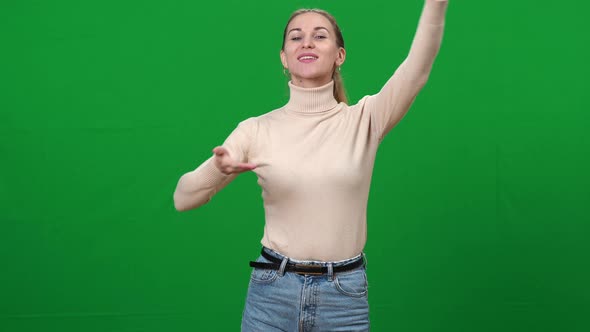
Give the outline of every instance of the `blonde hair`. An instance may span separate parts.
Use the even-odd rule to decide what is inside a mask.
[[[286,36],[288,27],[291,21],[297,16],[306,13],[316,13],[321,15],[328,19],[332,26],[335,32],[336,36],[336,43],[338,47],[344,48],[344,40],[340,29],[335,19],[332,15],[325,11],[320,9],[305,9],[300,9],[293,12],[286,24],[283,35],[283,41],[281,49],[284,50]],[[332,77],[334,81],[334,88],[333,93],[334,97],[338,102],[342,102],[348,104],[348,102],[342,76],[339,69],[335,67],[333,70]]]

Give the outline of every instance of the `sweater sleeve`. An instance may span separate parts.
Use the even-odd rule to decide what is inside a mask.
[[[418,94],[427,81],[442,40],[444,20],[447,4],[446,0],[426,0],[412,44],[408,55],[391,77],[377,94],[367,97],[365,105],[370,114],[374,134],[378,137],[379,141],[400,121],[407,112]]]
[[[187,210],[197,208],[209,202],[214,195],[236,178],[238,174],[233,174],[227,175],[221,172],[215,165],[213,155],[194,170],[182,176],[177,186],[174,196],[175,205],[178,210]],[[230,157],[239,162],[247,162],[252,141],[252,133],[255,122],[252,117],[240,123],[226,139],[222,145],[228,150]]]

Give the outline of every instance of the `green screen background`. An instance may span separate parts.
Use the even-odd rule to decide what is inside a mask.
[[[408,53],[423,1],[400,1],[61,1],[3,1],[0,5],[0,221],[0,331],[238,331],[250,272],[247,262],[258,256],[264,221],[261,193],[253,173],[242,175],[201,208],[180,214],[173,207],[172,193],[181,175],[199,166],[241,121],[281,107],[289,96],[278,55],[284,25],[291,11],[301,7],[321,7],[335,14],[345,36],[348,56],[342,70],[351,103],[378,91]],[[405,118],[387,136],[378,152],[369,201],[367,254],[372,331],[590,331],[590,156],[588,84],[587,1],[450,1],[444,41],[428,83]]]

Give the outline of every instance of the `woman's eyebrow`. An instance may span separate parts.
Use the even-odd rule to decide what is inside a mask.
[[[329,30],[327,28],[320,26],[316,27],[315,26],[314,31],[316,31],[322,29],[326,30],[329,34]],[[290,29],[287,34],[289,34],[293,31],[302,31],[302,29],[300,28],[292,28],[294,29]]]

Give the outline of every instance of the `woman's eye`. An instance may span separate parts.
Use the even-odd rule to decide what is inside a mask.
[[[291,40],[294,41],[299,40],[302,38],[300,37],[292,37]]]
[[[319,39],[324,39],[328,37],[321,35],[319,35],[314,38]]]

